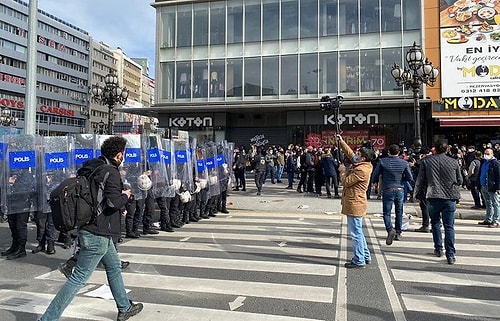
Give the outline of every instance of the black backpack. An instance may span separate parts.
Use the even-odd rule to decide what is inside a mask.
[[[66,179],[62,182],[50,193],[49,204],[51,208],[54,226],[58,231],[65,232],[80,228],[85,225],[89,224],[94,219],[97,212],[98,203],[93,195],[95,193],[93,183],[93,178],[96,173],[104,164],[94,169],[88,176],[80,175]]]

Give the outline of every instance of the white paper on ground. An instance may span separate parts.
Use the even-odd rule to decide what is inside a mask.
[[[113,300],[113,296],[111,291],[108,285],[104,284],[105,285],[102,285],[98,288],[92,291],[86,293],[83,295],[90,297],[102,298],[108,300]],[[128,289],[126,289],[126,293],[128,293],[131,291]]]

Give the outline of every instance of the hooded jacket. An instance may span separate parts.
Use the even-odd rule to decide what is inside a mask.
[[[101,165],[105,165],[99,168],[94,175],[92,180],[93,186],[93,196],[98,204],[97,208],[96,219],[81,228],[85,230],[97,235],[115,237],[119,237],[121,232],[120,225],[121,215],[120,210],[125,207],[128,200],[127,195],[122,193],[123,185],[117,164],[114,160],[110,160],[103,156],[88,161],[84,163],[82,168],[78,170],[78,175],[88,175]]]

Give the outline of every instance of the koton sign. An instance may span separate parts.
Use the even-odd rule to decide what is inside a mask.
[[[74,117],[75,115],[75,111],[73,110],[57,107],[44,105],[40,105],[38,108],[39,111],[43,113],[64,116],[69,116]],[[24,102],[25,101],[5,98],[1,98],[3,99],[0,99],[0,106],[6,108],[25,109]]]

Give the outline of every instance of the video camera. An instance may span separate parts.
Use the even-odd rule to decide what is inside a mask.
[[[329,95],[321,97],[320,102],[320,106],[321,110],[332,110],[339,109],[343,101],[343,96],[339,95],[333,98],[332,99]]]

